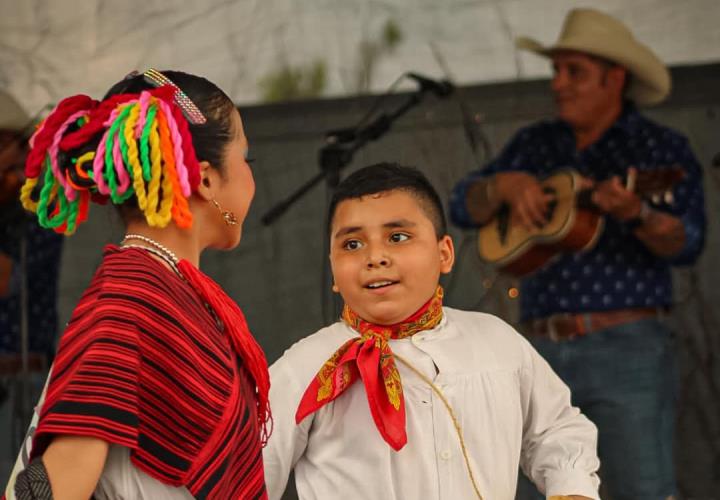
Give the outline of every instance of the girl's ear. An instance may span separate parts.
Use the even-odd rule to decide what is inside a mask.
[[[220,180],[218,171],[211,167],[208,161],[202,161],[199,163],[200,171],[200,182],[197,189],[197,194],[202,198],[208,201],[214,198],[214,195]]]

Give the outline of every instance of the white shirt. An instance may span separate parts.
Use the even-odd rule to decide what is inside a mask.
[[[461,426],[472,470],[484,500],[514,500],[519,463],[546,496],[576,494],[598,499],[597,428],[570,403],[570,391],[526,340],[502,320],[487,314],[444,308],[444,318],[437,327],[402,340],[390,340],[391,349],[408,361],[438,386],[452,407]],[[303,393],[324,362],[347,340],[359,334],[340,321],[296,343],[270,368],[271,382],[270,400],[275,429],[264,452],[265,474],[270,500],[279,499],[285,489],[289,473],[293,467],[300,500],[344,499],[403,500],[425,499],[454,500],[475,498],[454,425],[443,403],[419,377],[396,359],[404,390],[408,443],[397,453],[382,438],[374,424],[361,380],[357,381],[344,393],[296,426],[294,416]]]
[[[156,500],[191,500],[195,498],[186,487],[177,487],[166,484],[150,476],[136,467],[131,461],[129,448],[114,444],[110,444],[108,454],[104,468],[95,490],[93,497],[99,500],[151,499]]]

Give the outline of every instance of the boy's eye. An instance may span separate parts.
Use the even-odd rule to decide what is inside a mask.
[[[390,241],[395,243],[404,241],[409,240],[410,236],[404,233],[393,233],[390,237]]]
[[[349,240],[345,242],[344,242],[342,246],[344,249],[349,250],[356,250],[362,247],[362,243],[358,240]]]

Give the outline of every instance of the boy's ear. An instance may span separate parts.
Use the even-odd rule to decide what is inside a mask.
[[[444,235],[438,242],[440,254],[440,270],[442,274],[448,274],[452,269],[454,263],[455,255],[453,241],[449,235]]]
[[[209,201],[214,198],[215,192],[219,185],[220,179],[219,172],[215,169],[206,161],[199,162],[200,178],[200,182],[197,189],[197,194],[206,201]]]

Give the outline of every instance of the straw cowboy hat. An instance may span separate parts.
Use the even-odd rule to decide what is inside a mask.
[[[7,91],[0,89],[0,130],[10,130],[19,131],[24,129],[28,125],[30,118],[19,104]]]
[[[625,67],[632,76],[626,95],[640,105],[650,105],[659,103],[668,96],[671,86],[670,74],[665,66],[650,49],[636,40],[628,28],[618,20],[597,10],[585,8],[570,10],[566,18],[559,38],[554,46],[544,46],[537,41],[526,37],[521,37],[516,40],[516,46],[521,49],[528,50],[550,58],[555,51],[566,50],[578,51],[603,58]]]

